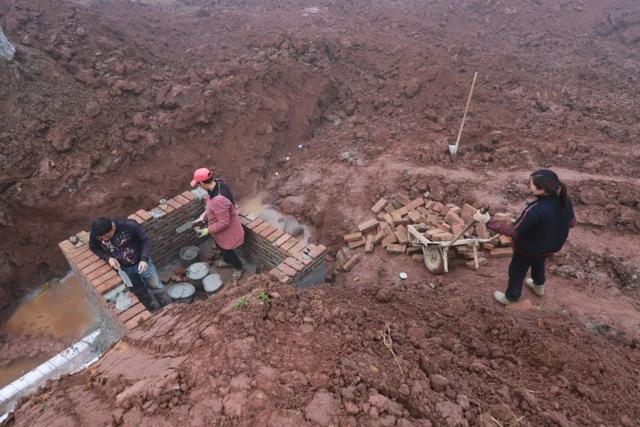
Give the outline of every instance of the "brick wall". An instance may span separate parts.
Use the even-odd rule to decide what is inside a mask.
[[[239,211],[241,221],[245,228],[245,243],[242,248],[244,256],[257,265],[260,271],[265,271],[283,283],[290,283],[298,287],[308,287],[324,282],[326,249],[325,245],[306,244],[302,241],[289,235],[279,228],[245,212],[241,207]]]
[[[324,282],[326,247],[322,245],[307,244],[272,225],[239,208],[240,220],[245,228],[245,243],[241,249],[245,258],[256,264],[261,272],[267,272],[282,283],[290,283],[299,287],[308,287]],[[116,272],[106,263],[91,252],[88,244],[89,232],[83,231],[58,244],[71,268],[80,279],[90,300],[107,318],[111,318],[120,337],[126,330],[132,330],[152,315],[131,293],[132,305],[125,310],[119,311],[104,299],[105,295],[124,284]],[[179,234],[175,232],[176,228],[201,214],[204,208],[203,195],[197,191],[187,191],[148,211],[141,209],[127,216],[140,224],[149,236],[151,244],[151,256],[157,268],[161,268],[172,260],[178,257],[179,252],[183,247],[196,244],[198,238],[190,229]]]

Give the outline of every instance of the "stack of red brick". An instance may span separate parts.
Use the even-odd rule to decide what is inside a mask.
[[[245,227],[245,242],[243,249],[246,257],[257,264],[261,269],[268,270],[271,275],[283,283],[297,283],[303,280],[325,261],[326,249],[324,245],[307,244],[303,241],[290,235],[283,230],[251,214],[240,208],[239,212],[241,221]]]
[[[422,248],[409,242],[407,226],[411,224],[431,241],[449,241],[461,232],[477,211],[475,207],[465,204],[461,207],[451,203],[445,204],[422,197],[411,200],[405,195],[399,194],[389,199],[381,198],[370,210],[376,216],[359,224],[358,230],[344,236],[344,241],[348,245],[337,252],[337,266],[344,271],[348,271],[361,259],[362,253],[357,251],[362,248],[366,254],[373,252],[376,245],[380,245],[388,254],[408,254],[418,261],[423,261]],[[501,235],[496,244],[486,243],[482,245],[482,249],[488,252],[491,257],[503,257],[512,255],[511,238]],[[486,239],[491,236],[485,224],[477,224],[463,234],[463,238],[474,238]],[[466,259],[473,259],[472,247],[460,246],[450,253]],[[505,213],[497,213],[493,218],[510,221],[510,216]],[[481,251],[480,264],[486,263],[486,259]]]

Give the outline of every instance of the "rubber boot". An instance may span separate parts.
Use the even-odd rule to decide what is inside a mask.
[[[171,303],[171,298],[166,294],[165,289],[156,289],[150,288],[149,291],[154,298],[155,298],[161,308]]]

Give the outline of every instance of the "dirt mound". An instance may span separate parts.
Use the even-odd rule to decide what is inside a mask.
[[[590,332],[562,315],[539,312],[514,312],[487,306],[448,286],[433,288],[424,284],[366,283],[301,291],[276,285],[256,276],[241,287],[226,291],[222,296],[192,305],[170,307],[117,345],[88,371],[56,381],[21,403],[15,414],[16,425],[41,425],[64,419],[75,425],[171,425],[189,419],[193,425],[466,425],[494,425],[491,416],[505,424],[517,422],[524,425],[619,425],[640,416],[635,402],[640,398],[637,341],[618,340]]]

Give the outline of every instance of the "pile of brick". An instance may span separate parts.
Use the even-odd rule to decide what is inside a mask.
[[[429,192],[421,197],[411,200],[405,195],[400,194],[388,199],[382,198],[370,209],[375,218],[368,219],[357,226],[357,230],[343,236],[346,246],[338,251],[336,259],[338,268],[344,271],[348,271],[359,262],[364,253],[372,253],[378,244],[389,254],[407,254],[417,261],[423,262],[422,247],[409,242],[407,226],[412,225],[428,239],[432,241],[450,241],[461,232],[478,209],[466,203],[461,207],[451,203],[445,204],[429,199]],[[511,239],[501,235],[495,243],[483,243],[479,252],[479,262],[481,266],[487,263],[486,255],[495,258],[512,256]],[[449,256],[470,260],[466,265],[475,268],[472,246],[458,246],[449,252]],[[492,236],[484,224],[477,223],[464,233],[462,238],[472,238],[487,239]],[[510,215],[505,213],[496,213],[493,218],[505,221],[512,221]]]

